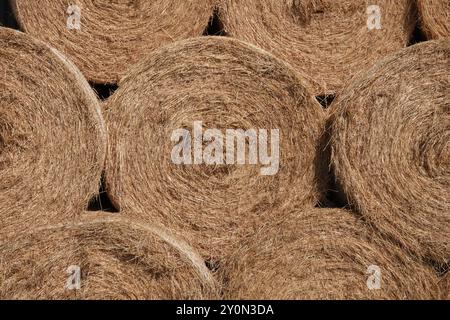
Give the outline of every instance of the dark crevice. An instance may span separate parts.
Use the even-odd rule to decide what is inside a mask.
[[[217,7],[214,11],[213,15],[212,15],[208,24],[208,26],[205,30],[203,34],[205,36],[226,36],[223,25],[221,21],[219,15]]]
[[[106,84],[90,83],[90,84],[93,89],[97,94],[97,95],[102,101],[106,100],[117,90],[118,86],[115,84]]]
[[[417,23],[413,32],[410,40],[408,46],[409,46],[422,42],[427,41],[427,39],[425,35],[421,29],[419,23]]]
[[[440,277],[442,277],[446,275],[449,272],[450,268],[450,263],[439,263],[435,261],[427,261],[428,264],[432,266]]]
[[[327,193],[326,192],[325,198],[316,206],[319,208],[338,208],[347,209],[350,207],[348,202],[345,196],[338,186],[335,180],[334,174],[331,172],[330,174],[331,178]]]
[[[101,211],[115,213],[120,212],[115,207],[109,197],[106,191],[105,184],[103,176],[102,178],[99,193],[90,200],[88,207],[88,211]]]
[[[320,151],[321,149],[323,151],[317,155],[320,157],[325,157],[326,161],[327,168],[321,167],[323,171],[324,170],[328,170],[328,178],[325,186],[327,191],[323,198],[319,202],[315,207],[322,208],[349,208],[349,204],[347,198],[341,188],[338,182],[333,168],[330,164],[332,161],[331,153],[332,154],[331,142],[332,132],[331,124],[331,120],[327,120],[325,133],[322,138]],[[318,96],[317,100],[326,108],[331,104],[334,98],[334,95]],[[319,179],[319,174],[316,178]]]
[[[326,94],[328,95],[320,95],[316,97],[317,101],[321,104],[324,109],[328,109],[334,100],[335,99],[335,95],[331,94]]]
[[[10,1],[6,1],[2,0],[1,2],[0,0],[0,26],[16,29],[18,30],[19,28],[17,21],[14,15],[10,5]]]
[[[219,270],[220,266],[220,262],[212,258],[209,258],[205,260],[205,264],[207,267],[211,272],[215,272]]]
[[[427,41],[427,38],[421,28],[421,24],[419,14],[419,10],[416,3],[414,1],[413,4],[413,13],[411,13],[414,25],[414,29],[410,39],[409,40],[408,46],[411,46],[418,43],[422,42]]]
[[[332,168],[329,168],[328,176],[329,178],[327,187],[327,191],[323,198],[319,202],[316,206],[318,208],[339,208],[346,209],[350,208],[349,202],[348,202],[347,198],[343,192],[336,179],[336,177]],[[332,151],[328,151],[329,154]]]
[[[327,122],[325,132],[321,138],[319,146],[317,150],[315,162],[316,172],[316,181],[319,182],[321,190],[326,190],[326,193],[321,198],[316,205],[317,208],[344,208],[348,205],[346,201],[342,201],[342,193],[338,191],[339,189],[335,182],[336,178],[332,169],[329,165],[331,161],[331,127]],[[324,177],[323,174],[326,170],[328,176]]]

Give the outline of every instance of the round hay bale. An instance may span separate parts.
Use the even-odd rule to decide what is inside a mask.
[[[415,254],[444,264],[450,260],[450,108],[449,104],[450,44],[447,40],[423,42],[388,57],[350,84],[336,100],[331,118],[332,161],[338,182],[352,206],[381,231]]]
[[[376,1],[379,11],[365,0],[284,0],[280,1],[264,0],[220,0],[219,15],[224,26],[224,31],[231,36],[254,44],[273,53],[291,64],[294,68],[303,73],[316,94],[332,94],[338,92],[346,82],[362,69],[367,69],[386,54],[406,46],[414,28],[413,10],[412,0],[393,1],[389,0]],[[380,30],[372,17],[380,12]]]
[[[422,25],[421,26],[427,37],[431,39],[435,39],[447,37],[450,37],[450,2],[447,0],[417,0],[417,4]]]
[[[118,91],[109,99],[105,116],[108,124],[110,141],[106,167],[106,188],[114,204],[122,210],[131,209],[132,214],[151,221],[158,221],[176,233],[182,234],[207,257],[220,257],[246,233],[251,233],[265,220],[264,209],[284,206],[290,203],[313,206],[326,191],[327,164],[322,154],[321,138],[325,129],[325,113],[311,94],[306,90],[302,80],[290,67],[266,52],[237,40],[221,37],[203,37],[188,40],[167,46],[151,54],[121,82]],[[213,139],[207,142],[196,135],[193,128],[195,122],[202,122],[202,130],[216,129],[224,135],[221,142],[224,147],[227,130],[267,129],[268,154],[278,157],[279,166],[271,176],[262,172],[270,165],[263,165],[260,156],[255,165],[249,162],[250,146],[257,147],[245,138],[245,163],[237,164],[237,138],[232,148],[222,148],[223,159],[212,162],[195,163],[193,147],[199,143],[201,152],[213,144]],[[189,149],[191,165],[176,164],[171,157],[178,140],[172,141],[173,133],[181,128],[187,131],[191,139],[185,139]],[[279,154],[271,145],[278,140],[271,138],[271,130],[279,130]],[[234,154],[231,161],[225,161],[227,150]]]
[[[197,253],[185,243],[174,238],[165,230],[153,225],[145,225],[132,222],[118,216],[90,212],[74,223],[40,228],[0,243],[0,299],[132,299],[210,299],[217,298],[217,286],[204,262]]]
[[[253,236],[245,240],[239,249],[231,255],[221,272],[224,282],[226,299],[288,300],[317,299],[321,300],[386,299],[437,299],[440,293],[437,278],[432,269],[418,263],[407,256],[395,246],[379,237],[369,228],[349,212],[339,209],[311,209],[284,211],[284,219],[263,228]]]
[[[207,27],[214,10],[214,0],[197,0],[179,1],[175,0],[131,1],[117,1],[104,0],[100,1],[82,0],[75,0],[70,2],[57,0],[11,0],[20,28],[24,31],[50,44],[68,56],[80,69],[89,80],[98,83],[117,83],[130,66],[141,60],[148,52],[174,41],[201,35]]]
[[[18,228],[26,229],[30,225],[40,225],[71,217],[64,214],[70,210],[85,209],[90,198],[98,192],[100,179],[106,153],[106,129],[97,99],[86,81],[77,69],[57,51],[21,32],[0,27],[0,127],[0,229],[2,233],[10,230],[18,232]],[[45,214],[35,208],[46,210]]]

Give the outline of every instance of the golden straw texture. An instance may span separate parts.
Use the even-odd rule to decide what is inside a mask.
[[[229,35],[256,45],[271,52],[289,63],[304,75],[316,94],[328,94],[338,92],[349,79],[362,69],[368,69],[380,58],[389,53],[406,46],[414,27],[413,9],[412,0],[381,0],[374,3],[364,0],[224,0],[220,0],[219,14],[224,26],[224,31]],[[380,16],[380,29],[371,29],[374,24],[374,15]],[[370,5],[378,5],[379,11],[371,9]]]
[[[25,229],[30,225],[42,225],[70,217],[69,210],[85,209],[90,198],[97,193],[106,152],[106,130],[97,99],[81,74],[71,63],[55,50],[23,33],[0,27],[0,128],[0,231]]]
[[[426,267],[414,261],[392,244],[382,239],[349,212],[338,209],[307,209],[303,210],[287,210],[284,215],[285,219],[267,226],[245,241],[237,251],[233,253],[223,270],[222,276],[225,282],[225,299],[285,299],[290,300],[313,299],[325,300],[354,299],[438,299],[440,294],[437,277],[431,268]]]
[[[422,24],[422,28],[426,35],[431,39],[435,39],[447,37],[450,37],[450,1],[446,0],[417,0],[417,3]]]
[[[173,41],[202,35],[207,26],[214,9],[213,4],[214,0],[154,0],[150,1],[138,0],[133,1],[105,0],[75,0],[71,1],[59,0],[11,0],[20,26],[22,30],[47,42],[68,56],[80,69],[89,80],[102,83],[115,83],[125,74],[129,66],[139,61],[149,52]]]
[[[380,62],[372,69],[349,85],[337,99],[332,110],[332,160],[338,182],[352,205],[371,223],[384,233],[417,255],[441,263],[449,262],[450,256],[450,92],[450,44],[448,40],[430,41],[410,47],[392,55]]]
[[[114,203],[121,209],[133,209],[131,213],[151,221],[158,221],[177,233],[182,234],[207,257],[220,257],[245,234],[250,233],[270,217],[263,216],[264,209],[280,207],[290,204],[314,206],[326,191],[327,170],[322,143],[326,114],[311,94],[305,89],[303,81],[290,67],[266,52],[237,40],[221,37],[203,37],[172,44],[153,53],[127,76],[108,103],[106,116],[109,130],[110,142],[106,168],[106,180],[107,190]],[[274,175],[261,175],[261,165],[242,164],[194,165],[177,165],[172,162],[171,155],[175,143],[171,141],[172,132],[182,127],[192,133],[193,121],[202,121],[205,129],[217,129],[223,132],[227,129],[278,129],[280,138],[279,171]]]
[[[442,283],[444,295],[444,300],[450,300],[450,273],[448,270],[447,273],[442,280]]]
[[[0,244],[0,299],[212,299],[217,298],[217,286],[203,260],[189,246],[173,237],[166,231],[152,225],[141,225],[113,215],[86,213],[80,220],[69,224],[50,226],[25,233]],[[79,290],[74,288],[79,283]],[[79,279],[76,273],[78,267]]]

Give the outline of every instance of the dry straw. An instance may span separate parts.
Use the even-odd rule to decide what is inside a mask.
[[[414,26],[412,0],[384,0],[373,3],[363,0],[282,0],[278,1],[268,0],[220,0],[220,16],[225,32],[231,36],[257,45],[271,52],[288,62],[307,77],[308,83],[313,87],[316,94],[329,94],[340,90],[345,82],[362,69],[369,69],[380,57],[405,46],[408,42]],[[368,25],[376,25],[371,17],[379,12],[368,7],[373,4],[379,5],[381,29],[369,29]]]
[[[223,275],[225,287],[225,297],[231,299],[286,299],[290,300],[313,299],[438,299],[440,294],[437,277],[431,268],[426,267],[412,260],[392,244],[382,239],[349,212],[338,209],[306,209],[284,211],[284,219],[262,229],[258,233],[246,240],[223,267]]]
[[[446,285],[446,294],[445,298],[446,300],[450,300],[450,272],[447,272],[445,279]]]
[[[422,24],[422,30],[426,33],[427,37],[431,39],[435,39],[447,37],[450,37],[450,2],[447,0],[417,0],[417,3]]]
[[[434,260],[439,263],[447,263],[450,258],[450,113],[449,103],[450,44],[448,40],[423,42],[388,57],[350,84],[336,100],[332,118],[332,160],[338,181],[351,204],[371,223],[384,233],[419,256]]]
[[[106,151],[106,130],[97,100],[87,82],[71,63],[55,50],[23,33],[5,28],[0,28],[0,125],[0,230],[3,234],[8,230],[17,231],[30,225],[41,225],[72,216],[63,214],[68,210],[84,209],[92,196],[97,193]],[[45,208],[48,215],[34,209],[37,208]]]
[[[447,273],[443,275],[441,279],[440,278],[440,283],[442,294],[442,299],[445,300],[450,300],[450,273],[448,270]]]
[[[80,69],[89,80],[102,83],[115,83],[125,74],[130,65],[134,64],[149,52],[161,46],[177,40],[201,35],[207,26],[213,11],[213,0],[181,1],[176,0],[128,1],[106,1],[77,0],[71,1],[49,0],[11,0],[20,26],[22,30],[47,42],[68,56]]]
[[[114,203],[121,209],[133,209],[134,214],[151,221],[158,221],[177,233],[182,234],[207,257],[220,257],[245,234],[251,233],[266,220],[273,218],[263,215],[264,209],[284,206],[288,204],[314,205],[324,193],[327,169],[320,144],[324,128],[324,111],[305,88],[303,81],[290,67],[266,52],[237,40],[221,37],[203,37],[172,44],[153,53],[133,70],[120,84],[119,89],[108,102],[106,115],[109,128],[110,144],[106,168],[107,189]],[[246,165],[175,165],[170,158],[175,143],[170,140],[174,130],[185,127],[191,134],[194,121],[202,121],[204,130],[217,128],[223,132],[227,129],[268,129],[280,129],[280,165],[278,175],[261,175],[261,165],[248,165],[248,151]]]
[[[189,246],[173,237],[166,231],[152,225],[137,224],[122,218],[109,215],[92,213],[86,215],[75,223],[45,227],[21,235],[0,244],[0,299],[210,299],[217,298],[217,286],[203,260]]]

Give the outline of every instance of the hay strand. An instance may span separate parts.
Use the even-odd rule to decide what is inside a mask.
[[[225,297],[229,299],[295,300],[310,299],[329,300],[352,299],[438,299],[440,294],[437,278],[432,269],[424,266],[412,260],[396,247],[377,236],[359,220],[350,213],[340,209],[306,209],[284,211],[285,219],[267,226],[245,241],[223,268],[222,276],[225,281]],[[369,277],[374,275],[375,267],[379,268],[381,282],[372,281]]]
[[[131,209],[132,214],[151,221],[158,221],[176,233],[181,234],[206,257],[220,257],[246,233],[250,233],[267,219],[262,214],[264,208],[284,207],[287,203],[314,205],[324,193],[327,170],[320,143],[324,130],[324,112],[311,94],[306,90],[302,79],[288,66],[264,51],[236,40],[222,37],[201,37],[172,44],[153,53],[127,76],[108,102],[106,115],[109,129],[110,143],[106,168],[106,183],[108,192],[116,206],[124,210]],[[175,143],[170,140],[173,131],[183,127],[191,133],[194,121],[202,121],[205,129],[217,129],[223,132],[227,129],[280,129],[280,168],[276,175],[261,175],[261,166],[249,164],[248,157],[245,165],[206,164],[176,165],[171,161],[171,153]]]
[[[389,53],[406,46],[414,28],[413,10],[412,0],[393,1],[389,0],[376,1],[380,11],[370,11],[369,4],[366,0],[285,0],[281,1],[263,0],[220,0],[219,14],[225,31],[229,35],[256,45],[271,52],[289,63],[306,77],[316,95],[337,93],[359,70],[367,70],[380,58]],[[372,29],[372,15],[380,13],[380,24],[374,24],[376,28]]]
[[[69,210],[81,210],[87,207],[89,199],[98,192],[99,183],[106,152],[106,130],[98,102],[87,82],[73,65],[57,51],[23,33],[5,28],[0,28],[0,102],[0,229],[2,233],[11,230],[17,232],[31,225],[41,225],[72,217],[64,214]],[[45,209],[45,215],[36,209]]]
[[[419,10],[419,14],[421,19],[422,29],[425,33],[429,39],[437,39],[446,37],[450,37],[450,2],[447,0],[417,0],[417,5]]]
[[[350,84],[337,99],[332,110],[332,160],[338,182],[354,207],[371,223],[384,233],[417,255],[444,264],[450,260],[450,124],[449,92],[450,56],[450,43],[446,40],[426,42],[410,47],[388,57]]]
[[[90,213],[73,223],[42,228],[21,235],[0,244],[0,299],[158,299],[210,299],[217,298],[217,286],[203,260],[186,244],[173,237],[165,230],[155,226],[134,223],[118,216]],[[80,278],[71,279],[67,271],[69,267],[79,267]],[[79,283],[78,287],[70,286]]]
[[[50,44],[62,52],[72,60],[89,80],[100,83],[115,83],[124,75],[129,67],[143,58],[148,52],[174,41],[201,35],[207,26],[213,11],[214,0],[198,0],[178,1],[174,0],[130,1],[107,1],[75,0],[70,2],[57,0],[11,0],[20,26],[22,30]]]

